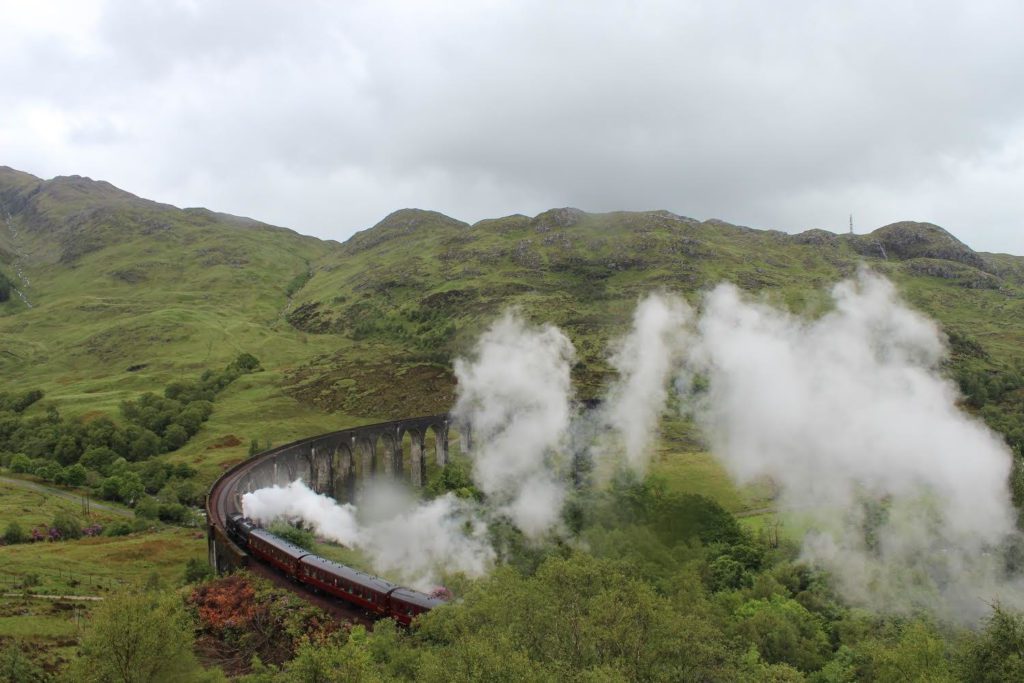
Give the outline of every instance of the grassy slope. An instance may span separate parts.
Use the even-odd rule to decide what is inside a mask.
[[[244,456],[252,437],[277,443],[370,420],[446,410],[455,392],[450,358],[467,351],[478,333],[506,306],[517,305],[533,320],[557,323],[571,336],[581,358],[573,372],[581,396],[598,396],[610,373],[604,358],[608,341],[626,329],[636,299],[655,288],[679,291],[696,303],[701,292],[724,280],[800,313],[819,314],[828,304],[827,287],[865,263],[895,279],[908,299],[948,327],[981,343],[997,365],[1016,357],[1024,339],[1024,258],[976,254],[932,226],[901,224],[855,238],[812,231],[801,236],[745,229],[718,221],[699,222],[663,212],[588,214],[561,208],[534,217],[512,216],[469,225],[432,212],[401,210],[340,246],[256,222],[199,210],[181,210],[139,199],[106,184],[73,177],[45,181],[0,168],[0,207],[10,220],[0,225],[0,269],[13,278],[17,265],[30,280],[31,310],[14,298],[0,306],[0,390],[45,389],[48,401],[70,415],[116,414],[119,401],[226,363],[241,350],[257,354],[266,371],[242,378],[219,396],[213,417],[187,446],[166,458],[196,465],[207,482],[226,464]],[[732,510],[756,509],[764,501],[761,491],[736,491],[719,467],[691,441],[668,434],[656,469],[681,489],[711,492]],[[289,283],[308,271],[313,277],[289,297]]]
[[[4,529],[10,521],[16,521],[27,534],[33,527],[50,524],[58,511],[68,511],[79,517],[82,514],[83,502],[54,496],[39,491],[27,490],[0,481],[0,530]],[[88,521],[103,524],[125,518],[105,510],[93,507]]]

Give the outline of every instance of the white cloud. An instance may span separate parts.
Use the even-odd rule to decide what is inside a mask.
[[[1024,183],[1020,154],[1024,116],[1024,45],[1016,36],[1024,11],[1019,2],[932,3],[925,14],[911,2],[808,5],[803,3],[659,2],[636,5],[499,1],[456,5],[403,2],[318,3],[91,1],[36,5],[0,3],[4,123],[0,129],[6,164],[42,175],[77,173],[100,177],[154,199],[241,213],[327,237],[341,238],[406,205],[437,209],[466,221],[569,204],[590,210],[667,208],[688,215],[789,230],[820,227],[842,230],[850,210],[863,230],[896,220],[921,218],[945,226],[977,249],[1024,251],[1017,189]],[[64,123],[38,145],[39,110],[57,112]]]

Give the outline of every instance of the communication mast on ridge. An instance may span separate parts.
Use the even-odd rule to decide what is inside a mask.
[[[849,234],[852,235],[854,234],[852,216],[852,212],[849,217]]]

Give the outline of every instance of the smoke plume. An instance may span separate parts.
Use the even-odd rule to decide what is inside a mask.
[[[901,302],[891,282],[864,272],[833,287],[834,310],[812,321],[745,297],[732,285],[720,285],[705,297],[699,317],[677,296],[651,295],[638,304],[631,331],[614,345],[610,359],[619,374],[600,410],[574,423],[570,369],[576,353],[567,337],[554,326],[531,326],[515,311],[507,312],[482,335],[470,357],[454,361],[459,396],[453,413],[458,423],[471,425],[473,480],[486,495],[486,508],[449,496],[418,504],[392,490],[369,487],[359,508],[318,496],[299,483],[245,495],[245,514],[263,522],[279,516],[310,522],[319,534],[365,551],[379,570],[418,586],[428,586],[447,570],[480,576],[495,562],[496,553],[488,543],[486,521],[505,516],[532,540],[559,531],[572,450],[585,451],[606,467],[623,465],[644,473],[672,379],[716,455],[740,484],[768,477],[778,486],[780,509],[807,522],[803,558],[831,571],[849,601],[883,611],[929,609],[960,619],[972,619],[988,610],[987,600],[1023,604],[1024,590],[1004,577],[1002,550],[1015,533],[1007,482],[1012,456],[1000,438],[958,407],[959,393],[939,370],[946,355],[945,339],[934,323]]]
[[[856,603],[887,610],[939,607],[948,613],[970,617],[988,608],[983,600],[1019,596],[1017,589],[1001,582],[1001,563],[996,547],[1015,531],[1007,484],[1012,458],[1001,439],[957,407],[958,392],[938,371],[945,354],[944,338],[932,322],[901,303],[891,282],[865,272],[833,289],[835,310],[812,322],[744,298],[735,287],[723,284],[707,295],[688,359],[688,372],[704,374],[709,387],[695,404],[695,414],[716,452],[740,484],[768,475],[781,489],[781,506],[814,519],[802,549],[805,558],[834,572],[845,595]]]
[[[364,552],[376,571],[421,590],[428,590],[437,586],[443,575],[458,572],[472,577],[484,575],[493,564],[496,556],[486,537],[486,527],[470,504],[450,494],[422,503],[413,500],[408,493],[384,482],[372,482],[360,493],[360,500],[368,501],[363,514],[355,505],[338,503],[329,497],[315,493],[300,480],[283,487],[273,486],[245,494],[242,499],[243,514],[263,525],[278,519],[305,523],[318,536]]]
[[[470,359],[456,359],[454,369],[458,382],[458,399],[453,412],[457,420],[472,425],[473,449],[473,479],[492,504],[530,538],[538,538],[558,526],[565,493],[566,471],[568,464],[564,446],[570,424],[572,391],[569,372],[575,355],[573,345],[562,332],[553,326],[534,327],[525,322],[517,311],[507,312],[481,336]]]
[[[651,294],[639,303],[634,313],[632,330],[614,346],[617,346],[610,360],[620,376],[610,389],[602,410],[602,419],[619,437],[617,447],[599,446],[594,455],[599,459],[616,459],[620,453],[627,466],[641,476],[645,473],[650,456],[650,447],[658,435],[658,428],[667,400],[670,380],[677,371],[688,339],[686,327],[692,316],[691,308],[677,296],[665,294]]]

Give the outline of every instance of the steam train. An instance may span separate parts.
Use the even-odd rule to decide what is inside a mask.
[[[228,514],[227,530],[232,539],[252,555],[270,564],[290,578],[367,610],[382,617],[390,617],[407,627],[416,616],[444,603],[441,599],[391,583],[381,578],[362,572],[351,567],[322,558],[259,527],[239,512]]]

